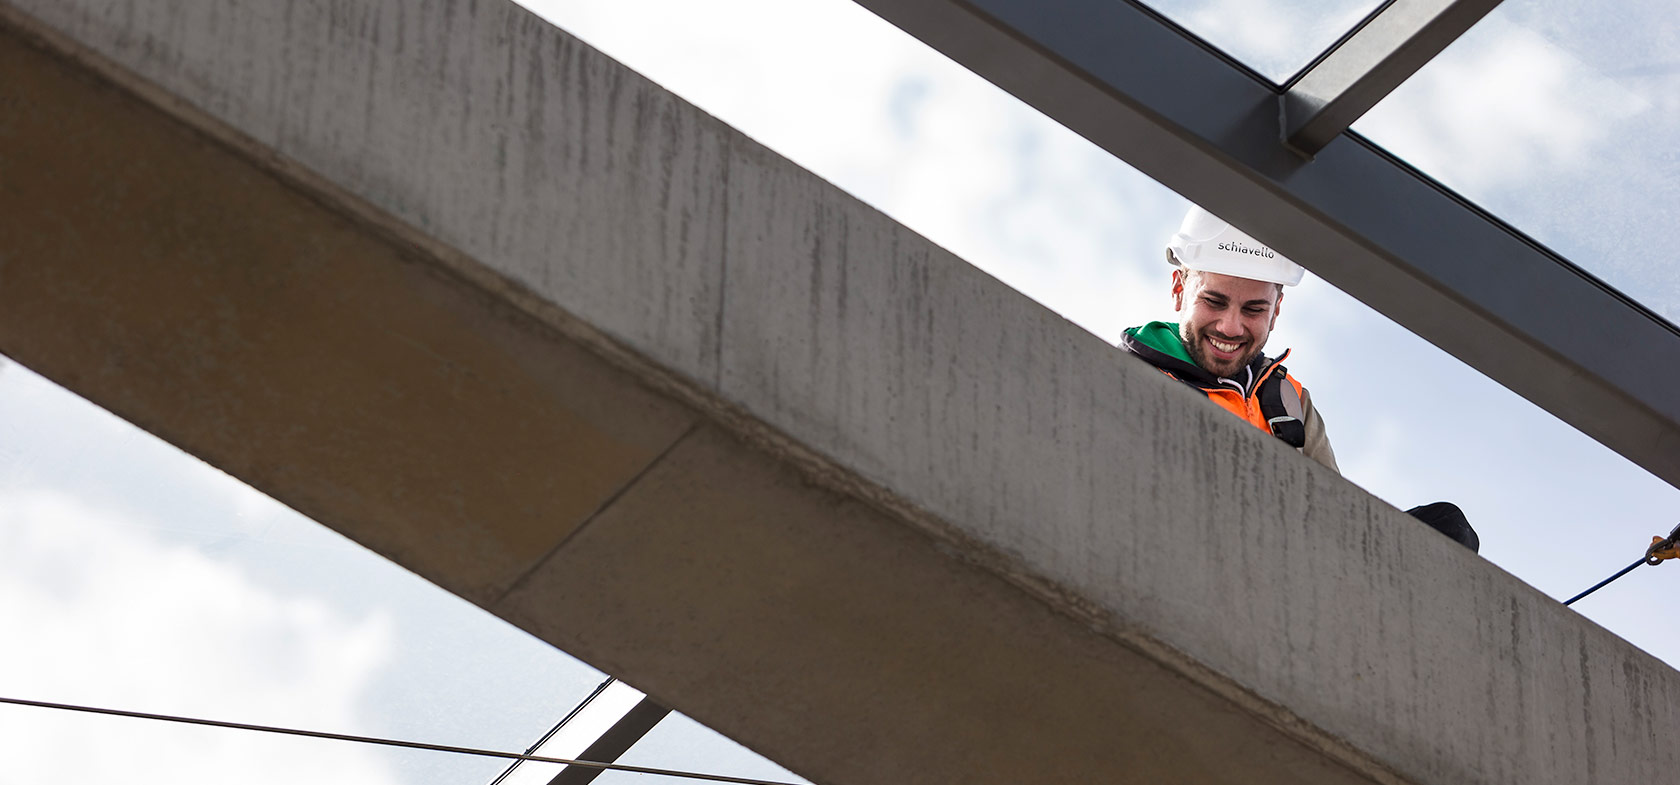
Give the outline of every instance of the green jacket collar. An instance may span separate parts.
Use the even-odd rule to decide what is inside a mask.
[[[1238,385],[1245,396],[1252,392],[1245,386],[1260,378],[1269,366],[1280,362],[1288,356],[1288,352],[1275,359],[1258,354],[1248,368],[1247,383],[1235,380],[1228,383],[1198,366],[1191,358],[1181,340],[1177,323],[1154,321],[1138,327],[1128,328],[1123,334],[1119,348],[1138,357],[1183,381],[1195,386],[1214,389],[1228,388],[1230,384]]]
[[[1179,335],[1179,324],[1160,321],[1153,321],[1141,326],[1126,329],[1125,333],[1137,342],[1165,355],[1186,363],[1195,364],[1185,348]]]

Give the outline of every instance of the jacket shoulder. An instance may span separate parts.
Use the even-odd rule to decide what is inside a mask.
[[[1138,339],[1129,331],[1122,335],[1118,348],[1127,353],[1137,357],[1179,380],[1197,386],[1217,386],[1216,380],[1199,367],[1163,352]]]

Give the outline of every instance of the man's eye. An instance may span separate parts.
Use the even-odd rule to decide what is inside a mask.
[[[1261,315],[1265,313],[1265,309],[1260,307],[1249,307],[1244,309],[1245,313],[1252,315]]]

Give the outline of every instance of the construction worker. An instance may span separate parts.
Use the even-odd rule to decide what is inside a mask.
[[[1322,420],[1305,388],[1281,365],[1289,351],[1274,359],[1261,353],[1278,318],[1284,287],[1299,284],[1305,269],[1199,207],[1192,207],[1166,248],[1167,260],[1173,266],[1171,292],[1178,322],[1153,322],[1126,330],[1119,347],[1205,395],[1209,400],[1297,449],[1327,467],[1339,472]],[[1437,502],[1407,510],[1410,514],[1475,552],[1479,549],[1479,539],[1460,509],[1449,502]]]
[[[1167,260],[1173,267],[1171,293],[1178,322],[1153,322],[1126,330],[1120,346],[1168,375],[1200,391],[1223,408],[1279,438],[1330,469],[1339,470],[1322,421],[1306,389],[1280,364],[1289,352],[1273,360],[1261,353],[1279,314],[1284,287],[1298,284],[1304,276],[1303,268],[1201,208],[1193,206],[1166,248]]]

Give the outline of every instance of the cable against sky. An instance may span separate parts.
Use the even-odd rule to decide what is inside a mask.
[[[166,722],[341,741],[467,755],[583,767],[743,785],[795,785],[786,782],[628,765],[530,755],[521,753],[347,734],[207,719],[5,697],[0,697],[0,704],[4,704]]]

